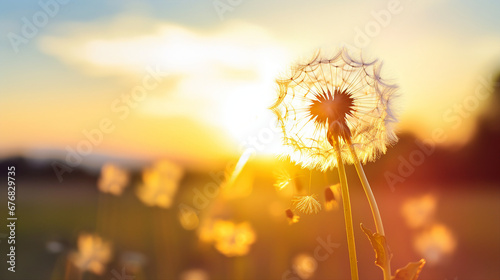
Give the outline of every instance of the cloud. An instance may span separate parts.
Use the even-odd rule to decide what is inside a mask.
[[[123,16],[109,21],[95,23],[73,24],[61,31],[62,35],[44,36],[39,42],[40,48],[46,53],[56,57],[62,61],[77,67],[89,74],[98,75],[121,75],[129,73],[142,73],[146,66],[161,64],[164,70],[181,74],[202,73],[209,74],[206,70],[215,70],[220,71],[224,69],[249,70],[265,70],[266,66],[261,63],[283,52],[265,31],[259,27],[239,22],[231,22],[215,30],[209,31],[195,30],[177,24]],[[142,22],[140,27],[135,26],[130,30],[137,22]],[[124,28],[130,32],[123,33]]]
[[[326,54],[345,43],[353,44],[357,28],[364,31],[368,23],[377,21],[372,12],[377,12],[388,5],[366,7],[358,3],[345,8],[358,11],[355,21],[341,24],[343,19],[316,17],[317,22],[304,21],[299,31],[278,21],[271,23],[265,28],[239,21],[226,21],[216,28],[195,28],[140,17],[122,16],[109,20],[79,24],[69,24],[54,35],[43,36],[38,43],[42,51],[90,75],[98,76],[137,77],[143,74],[147,66],[157,65],[170,74],[168,83],[159,88],[160,93],[149,96],[139,109],[142,113],[158,116],[184,116],[224,128],[238,141],[242,141],[269,120],[260,118],[275,96],[274,79],[279,76],[281,70],[291,64],[292,58],[305,57],[313,51],[312,46],[323,46]],[[432,130],[437,127],[442,127],[450,131],[449,142],[464,142],[472,136],[475,118],[468,118],[459,129],[454,130],[443,119],[442,114],[456,103],[462,102],[478,85],[478,77],[487,74],[494,59],[498,59],[500,42],[493,34],[475,34],[463,26],[439,25],[430,15],[433,6],[428,2],[416,4],[405,1],[401,13],[392,15],[390,23],[386,26],[380,26],[380,32],[370,40],[364,53],[375,54],[384,61],[387,77],[395,79],[402,87],[404,109],[402,129],[412,131],[423,137],[429,137]],[[447,1],[441,1],[437,7],[445,8]]]
[[[42,51],[91,76],[110,76],[136,79],[145,74],[147,67],[157,67],[169,75],[155,92],[147,97],[138,110],[143,114],[159,117],[185,117],[222,128],[240,142],[264,123],[267,125],[267,119],[258,118],[269,113],[267,109],[275,97],[274,80],[288,62],[288,51],[261,27],[245,23],[233,21],[211,30],[194,29],[172,23],[123,16],[108,21],[77,24],[72,24],[58,31],[58,35],[50,35],[40,38],[39,45]]]

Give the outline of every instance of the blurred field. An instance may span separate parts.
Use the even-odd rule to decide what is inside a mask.
[[[63,279],[66,256],[76,249],[76,240],[79,232],[96,232],[113,243],[114,257],[101,278],[89,273],[84,279],[113,279],[115,272],[124,269],[119,257],[127,252],[138,252],[146,259],[135,279],[182,279],[181,274],[191,269],[201,269],[212,279],[298,279],[292,267],[293,259],[299,254],[304,253],[313,256],[316,248],[329,238],[338,245],[324,261],[316,260],[317,268],[309,279],[348,279],[349,268],[345,232],[341,210],[310,215],[301,215],[299,224],[288,225],[284,213],[289,203],[286,197],[280,196],[273,187],[274,179],[268,171],[268,165],[253,163],[245,169],[242,178],[252,178],[250,183],[240,182],[236,184],[252,184],[252,193],[239,198],[227,199],[221,194],[213,198],[199,216],[201,221],[210,217],[251,223],[257,239],[246,256],[225,257],[212,246],[200,241],[195,230],[188,231],[182,228],[178,218],[180,202],[192,206],[193,188],[201,189],[214,179],[206,174],[188,173],[182,181],[173,206],[169,209],[147,207],[139,201],[130,186],[120,197],[99,193],[96,187],[97,174],[87,173],[69,177],[61,183],[43,177],[31,178],[19,170],[18,182],[17,273],[5,275],[6,268],[0,271],[3,279]],[[401,209],[407,200],[429,194],[436,198],[436,209],[431,222],[447,226],[457,243],[451,253],[442,255],[436,263],[427,263],[420,279],[500,279],[500,270],[497,265],[500,261],[500,210],[498,185],[463,185],[435,186],[403,185],[392,192],[387,186],[374,184],[374,189],[386,227],[387,236],[394,256],[392,263],[393,269],[404,266],[408,261],[416,261],[425,256],[415,250],[412,242],[424,229],[411,229],[405,221]],[[355,228],[361,279],[378,279],[380,271],[374,264],[373,250],[359,228]],[[351,179],[354,224],[362,223],[373,229],[373,222],[359,182]],[[47,248],[52,240],[63,246],[51,253]],[[321,182],[322,178],[316,174],[312,182]],[[439,248],[430,246],[430,255]],[[331,172],[330,180],[335,181],[335,173]],[[135,183],[139,176],[134,176]]]

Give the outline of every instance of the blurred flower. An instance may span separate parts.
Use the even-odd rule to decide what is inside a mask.
[[[100,176],[98,180],[98,186],[99,190],[105,193],[109,193],[117,196],[122,194],[123,191],[129,182],[129,176],[128,172],[112,164],[106,164],[102,167]]]
[[[138,187],[137,194],[140,200],[148,206],[157,206],[163,208],[169,208],[172,203],[178,187],[179,182],[183,174],[183,169],[177,165],[167,160],[163,160],[154,164],[154,166],[143,171],[142,176],[143,184]]]
[[[428,194],[421,197],[410,199],[405,202],[402,207],[402,214],[405,219],[408,226],[412,228],[419,228],[427,225],[432,222],[433,218],[436,208],[437,203],[437,199],[434,195]]]
[[[251,225],[247,222],[236,224],[230,221],[220,220],[216,220],[214,221],[207,221],[201,228],[199,234],[200,240],[209,243],[214,243],[215,248],[220,252],[228,257],[240,256],[245,255],[249,252],[250,246],[256,241],[256,235]]]
[[[76,267],[78,267],[80,271],[89,271],[95,274],[100,275],[104,272],[104,269],[108,262],[110,261],[112,253],[110,244],[106,242],[100,237],[96,235],[86,234],[80,234],[77,243],[78,247],[78,251],[70,255],[71,260],[72,260]]]
[[[190,270],[183,272],[180,277],[180,280],[209,280],[209,277],[207,272],[201,269],[190,269]]]
[[[434,224],[431,228],[420,233],[414,240],[414,246],[417,251],[424,257],[429,264],[436,264],[440,262],[444,257],[449,255],[454,252],[456,245],[456,241],[452,233],[446,226],[439,224]]]
[[[291,209],[287,209],[285,212],[286,215],[290,225],[298,222],[300,218],[299,216],[294,214]]]
[[[293,179],[288,172],[284,169],[281,170],[275,173],[276,179],[276,181],[274,185],[275,186],[277,190],[281,190],[290,184],[293,180]]]
[[[339,205],[338,200],[340,197],[340,184],[338,184],[325,188],[325,210],[328,211],[334,210],[338,209]]]
[[[395,143],[397,139],[393,131],[393,125],[397,120],[393,111],[393,102],[397,87],[381,79],[380,74],[381,64],[376,60],[368,62],[361,59],[354,59],[350,57],[347,51],[344,49],[329,59],[323,58],[318,54],[308,63],[295,66],[288,77],[277,81],[279,88],[279,94],[276,102],[271,108],[276,114],[284,135],[285,153],[293,161],[299,163],[304,167],[325,170],[337,165],[334,148],[332,150],[332,142],[336,136],[340,138],[339,144],[344,160],[348,163],[353,163],[353,159],[349,152],[348,139],[352,142],[356,153],[362,163],[375,160],[380,154],[386,152],[386,145]]]
[[[321,208],[321,205],[317,199],[317,197],[314,193],[313,195],[309,195],[295,196],[292,201],[293,204],[295,208],[296,209],[306,214],[318,213]]]
[[[147,260],[145,255],[139,252],[132,251],[128,251],[123,253],[120,255],[120,264],[133,274],[137,274],[142,268],[145,264]]]
[[[185,207],[180,209],[180,211],[178,215],[181,226],[186,230],[192,230],[197,228],[199,224],[199,218],[197,214],[194,209],[187,207]]]
[[[296,274],[302,279],[307,279],[311,278],[314,274],[317,268],[317,262],[311,255],[303,253],[298,255],[293,259],[293,269]]]
[[[53,253],[59,253],[63,251],[66,247],[66,245],[62,242],[58,240],[51,240],[47,242],[46,243],[46,248],[48,252]]]

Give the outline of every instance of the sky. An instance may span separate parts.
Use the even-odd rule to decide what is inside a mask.
[[[447,145],[463,145],[473,136],[477,118],[488,105],[488,90],[493,76],[500,71],[500,3],[496,1],[401,0],[379,1],[292,1],[230,0],[94,1],[42,0],[38,1],[5,1],[0,4],[0,32],[3,36],[0,45],[0,157],[23,155],[42,158],[57,157],[63,158],[76,151],[89,163],[97,157],[113,157],[146,160],[167,157],[195,167],[203,168],[239,154],[247,147],[253,147],[260,155],[272,155],[280,150],[280,138],[274,127],[273,116],[268,109],[277,95],[275,82],[296,60],[310,57],[318,48],[326,57],[345,46],[349,49],[362,49],[363,56],[383,60],[383,77],[400,85],[398,108],[401,122],[397,129],[431,140],[436,129],[444,131]]]

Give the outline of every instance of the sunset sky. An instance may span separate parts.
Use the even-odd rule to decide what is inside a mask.
[[[272,132],[274,117],[268,108],[276,97],[275,81],[296,59],[307,58],[319,48],[325,55],[332,54],[342,46],[363,48],[363,56],[384,60],[383,76],[400,85],[400,131],[409,131],[427,139],[437,127],[446,133],[448,144],[464,144],[472,135],[476,118],[487,105],[488,83],[500,69],[500,3],[495,1],[419,1],[303,1],[220,0],[106,1],[67,1],[43,0],[44,8],[36,1],[9,1],[0,3],[0,31],[3,35],[0,47],[0,157],[25,155],[42,158],[65,156],[67,147],[74,149],[91,134],[95,136],[91,149],[91,155],[145,160],[167,157],[201,168],[241,153],[243,148],[254,145],[261,155],[271,155],[279,150],[280,134]],[[102,139],[92,133],[101,130]],[[255,136],[258,143],[250,144]]]

